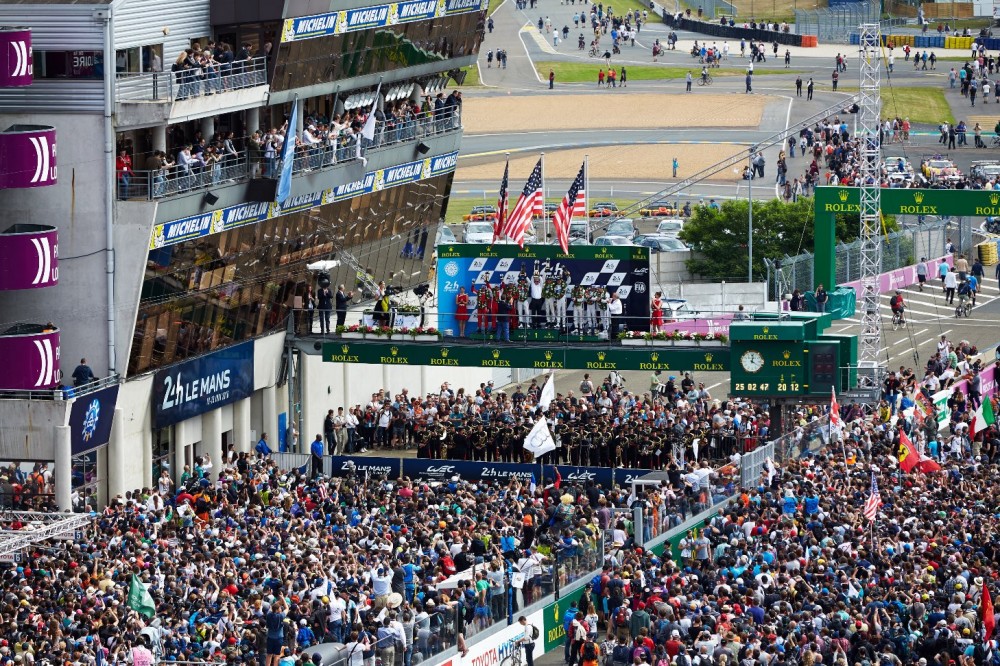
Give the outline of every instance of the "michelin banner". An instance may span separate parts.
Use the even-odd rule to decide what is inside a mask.
[[[348,33],[371,28],[396,25],[446,16],[480,11],[486,7],[486,0],[411,0],[406,2],[393,3],[286,19],[283,26],[281,42],[286,43]]]
[[[315,207],[345,200],[359,195],[368,194],[452,172],[456,168],[458,151],[368,172],[358,180],[321,191],[290,198],[282,204],[274,202],[261,202],[245,203],[160,224],[154,225],[148,250],[155,250],[191,240],[258,223],[270,219],[311,209]]]

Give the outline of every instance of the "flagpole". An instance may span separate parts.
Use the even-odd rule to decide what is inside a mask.
[[[542,205],[543,213],[543,236],[542,243],[548,243],[549,222],[548,215],[545,209],[545,194],[546,190],[545,185],[545,173],[544,162],[545,152],[540,152],[541,174]]]
[[[589,202],[590,198],[589,185],[589,155],[585,154],[584,159],[584,196],[585,218],[585,228],[586,242],[589,244],[592,240],[590,237],[589,212]]]

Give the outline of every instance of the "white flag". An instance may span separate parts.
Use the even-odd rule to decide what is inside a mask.
[[[524,442],[524,448],[536,457],[538,457],[550,451],[555,450],[556,446],[552,436],[547,426],[545,418],[540,418],[529,433]]]
[[[375,112],[378,105],[380,90],[380,83],[379,83],[376,90],[372,106],[361,133],[364,138],[370,141],[374,140],[376,123],[376,114]]]
[[[554,400],[556,396],[554,384],[554,371],[550,371],[548,378],[541,392],[538,405],[542,411],[548,410],[550,403]]]

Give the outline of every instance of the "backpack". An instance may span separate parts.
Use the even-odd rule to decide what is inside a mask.
[[[598,659],[598,650],[596,644],[592,641],[587,641],[582,648],[582,658],[586,661],[594,661]]]
[[[537,626],[533,625],[531,625],[531,637],[533,641],[538,639],[540,635],[540,631]]]
[[[602,574],[597,574],[592,578],[591,582],[591,586],[594,594],[599,597],[601,594],[601,586]]]
[[[590,383],[586,380],[583,380],[580,385],[580,389],[581,393],[585,395],[590,395],[591,391]]]
[[[614,619],[616,626],[625,626],[628,620],[627,615],[627,611],[625,607],[620,607],[617,611]]]

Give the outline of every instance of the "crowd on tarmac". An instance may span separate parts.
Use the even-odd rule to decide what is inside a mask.
[[[736,424],[765,435],[769,415],[752,402],[715,401],[686,374],[679,385],[654,373],[641,396],[628,392],[614,376],[598,388],[584,375],[578,395],[557,396],[547,412],[568,456],[589,437],[592,463],[605,462],[603,432],[633,428],[642,447],[657,441],[644,427],[704,432],[679,444],[687,460],[625,457],[620,463],[664,466],[669,473],[662,485],[621,491],[559,478],[489,481],[388,479],[371,469],[331,480],[312,467],[282,471],[266,454],[228,453],[217,469],[202,464],[173,481],[165,469],[155,485],[115,497],[78,538],[28,548],[22,561],[0,569],[0,619],[8,628],[0,641],[3,664],[144,664],[151,658],[180,662],[317,666],[309,648],[327,641],[345,642],[351,666],[411,666],[453,644],[464,654],[470,636],[550,592],[554,574],[564,583],[601,566],[598,535],[611,535],[602,573],[589,581],[587,593],[566,617],[569,662],[644,665],[897,664],[982,666],[1000,662],[998,646],[982,640],[982,589],[997,577],[995,484],[1000,480],[1000,436],[995,427],[968,426],[985,395],[965,342],[952,346],[944,337],[928,367],[937,384],[905,368],[889,376],[882,399],[872,412],[846,405],[826,445],[793,461],[766,465],[758,483],[739,492],[731,480],[708,470],[694,448],[711,449],[716,432]],[[426,401],[428,411],[450,426],[452,439],[489,413],[490,423],[514,423],[538,401],[539,385],[506,398],[486,384],[464,402],[446,386]],[[636,545],[634,529],[669,528],[731,494],[737,498],[679,541],[679,561],[654,556]],[[941,431],[925,397],[961,376],[971,376],[968,393],[956,392],[947,402],[948,422]],[[900,432],[943,469],[939,472],[899,472]],[[612,512],[638,500],[649,509],[638,528]],[[885,492],[874,520],[863,517],[874,479]],[[133,577],[149,586],[150,610],[129,593]],[[793,423],[803,426],[827,411],[824,405],[798,411]],[[524,573],[524,588],[508,598],[509,575]]]
[[[491,383],[482,385],[472,393],[443,386],[440,394],[407,401],[405,395],[385,399],[381,406],[366,408],[369,422],[388,418],[390,423],[398,423],[395,436],[377,428],[374,438],[375,446],[390,448],[414,445],[419,457],[498,462],[534,462],[531,454],[523,449],[524,439],[542,413],[559,448],[542,456],[542,463],[656,469],[671,468],[671,458],[681,451],[704,464],[728,462],[732,456],[755,447],[757,440],[767,434],[767,413],[753,403],[715,400],[702,382],[696,382],[689,371],[679,377],[654,370],[647,386],[629,389],[617,372],[595,382],[589,373],[583,375],[576,390],[557,395],[545,411],[538,408],[543,386],[533,379],[526,390],[518,384],[510,394],[495,389]]]

